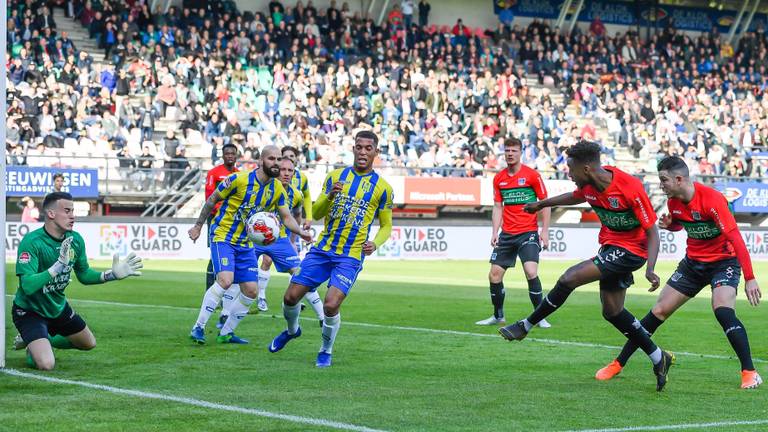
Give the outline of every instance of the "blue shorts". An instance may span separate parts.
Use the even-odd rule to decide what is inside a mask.
[[[285,273],[294,268],[299,267],[301,261],[296,250],[288,237],[278,238],[273,244],[266,246],[255,246],[254,249],[256,260],[262,255],[266,255],[271,258],[278,272]]]
[[[253,248],[245,246],[239,246],[233,245],[227,242],[213,242],[211,245],[211,257],[214,273],[225,271],[234,273],[234,283],[250,282],[254,282],[258,281],[258,266],[256,257],[253,252]]]
[[[291,282],[308,287],[311,291],[315,291],[319,285],[330,279],[328,286],[338,288],[347,296],[363,266],[363,262],[354,258],[325,251],[313,246],[302,261],[298,270],[291,278]]]

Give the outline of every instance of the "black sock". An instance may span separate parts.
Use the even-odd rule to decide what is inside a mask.
[[[653,313],[649,311],[644,318],[639,321],[649,335],[653,335],[656,330],[665,322],[656,317]],[[621,366],[625,366],[629,359],[638,348],[633,342],[628,340],[622,349],[622,350],[617,359]]]
[[[555,286],[544,298],[535,309],[531,315],[527,318],[530,323],[534,325],[544,319],[551,314],[566,301],[569,295],[573,292],[574,288],[570,288],[558,281]]]
[[[605,318],[621,332],[631,341],[649,355],[658,349],[656,345],[651,339],[648,333],[630,312],[623,308],[620,313],[614,316]]]
[[[537,277],[527,280],[528,286],[529,297],[532,304],[534,308],[538,306],[542,301],[543,297],[543,291],[542,287],[541,282],[538,276]]]
[[[494,309],[494,317],[498,319],[504,317],[503,306],[504,304],[505,294],[503,282],[499,283],[490,283],[490,289],[491,299]]]
[[[715,316],[722,327],[729,341],[737,355],[741,363],[741,370],[754,370],[747,334],[743,325],[736,316],[734,309],[726,307],[720,307],[714,310]]]
[[[208,288],[212,286],[215,280],[215,275],[214,275],[212,262],[213,261],[209,260],[207,268],[206,277],[206,286],[204,291],[207,291]]]

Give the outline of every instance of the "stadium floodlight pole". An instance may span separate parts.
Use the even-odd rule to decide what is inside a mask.
[[[2,307],[0,307],[0,368],[5,368],[5,340],[6,330],[5,326],[6,296],[6,276],[5,251],[2,266],[0,266],[0,298],[2,302]],[[0,230],[0,242],[5,250],[6,238],[6,179],[6,155],[5,153],[0,161],[0,176],[3,180],[4,184],[0,191],[0,220],[2,220],[2,227]],[[6,93],[7,71],[4,70],[2,79],[0,79],[0,122],[0,142],[6,142],[6,122],[7,114]],[[7,38],[7,31],[4,30],[0,32],[0,44],[3,48],[0,54],[0,64],[3,68],[7,63],[7,52],[6,48]],[[0,23],[6,24],[7,20],[7,9],[4,1],[0,7]]]

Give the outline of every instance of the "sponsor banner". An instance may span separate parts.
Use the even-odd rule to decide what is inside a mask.
[[[193,244],[186,233],[192,224],[166,223],[113,223],[83,222],[76,224],[76,229],[84,238],[89,259],[109,259],[115,253],[121,256],[133,252],[145,259],[209,259],[209,251],[203,237]],[[490,244],[491,226],[436,226],[395,226],[389,241],[367,259],[400,260],[488,260],[492,250]],[[593,258],[598,249],[598,227],[552,227],[549,232],[550,248],[541,254],[543,260],[551,259],[576,260]],[[686,246],[686,235],[684,231],[674,232],[660,230],[660,260],[679,260],[684,257]],[[16,261],[19,244],[24,235],[40,227],[41,223],[28,224],[12,222],[6,224],[6,260]],[[742,230],[742,235],[753,260],[768,261],[768,230]],[[378,228],[374,226],[369,238],[374,238]],[[317,231],[321,228],[318,224],[312,228]]]
[[[732,205],[735,212],[740,213],[768,213],[768,183],[750,182],[717,182],[714,186],[717,190],[721,191]]]
[[[476,178],[441,178],[419,177],[405,177],[404,202],[408,204],[441,205],[466,205],[475,206],[481,204],[481,180]]]
[[[87,256],[91,259],[110,259],[115,252],[120,256],[124,256],[131,252],[135,252],[138,256],[148,259],[209,259],[209,251],[203,234],[196,244],[189,239],[187,232],[192,224],[164,223],[112,223],[82,222],[75,224],[75,229],[85,240]],[[21,238],[28,232],[38,228],[43,224],[27,224],[15,222],[6,223],[6,259],[15,260]]]
[[[54,168],[19,166],[7,166],[5,181],[7,196],[44,196],[52,190],[54,174],[62,173],[64,177],[64,184],[62,191],[70,193],[74,198],[89,197],[98,197],[98,170],[91,169]]]
[[[687,7],[681,6],[662,5],[654,10],[647,6],[638,8],[634,2],[619,2],[607,0],[586,0],[578,16],[578,22],[590,22],[599,15],[603,23],[608,24],[631,26],[637,25],[646,26],[657,24],[660,29],[672,21],[676,29],[703,32],[711,32],[713,27],[717,27],[723,33],[727,32],[735,21],[738,11]],[[557,19],[563,4],[563,0],[517,0],[509,10],[513,16],[519,16],[550,19]],[[753,31],[761,25],[764,27],[768,20],[767,14],[759,13],[755,16],[749,29]],[[500,14],[508,2],[501,0],[493,0],[495,13]],[[574,2],[569,9],[569,15],[574,13],[578,2]]]

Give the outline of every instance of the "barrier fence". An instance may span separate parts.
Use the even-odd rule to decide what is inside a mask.
[[[164,259],[185,260],[208,259],[209,253],[205,241],[192,242],[186,234],[192,223],[131,223],[77,222],[75,228],[84,238],[89,259],[108,259],[114,254],[125,255],[132,251],[147,259]],[[400,225],[394,227],[390,240],[367,259],[399,260],[487,260],[491,253],[490,240],[491,226],[443,226],[435,224],[422,226]],[[544,259],[578,260],[593,257],[598,248],[598,227],[557,226],[550,229],[550,248],[541,254]],[[684,256],[686,236],[685,231],[673,232],[660,230],[661,244],[659,260],[679,260]],[[40,222],[33,224],[10,222],[6,224],[6,260],[16,260],[19,243],[25,234],[41,226]],[[768,261],[768,230],[750,230],[741,231],[753,260]],[[374,236],[378,228],[374,227],[369,238]],[[312,229],[319,230],[322,226],[316,225]]]

